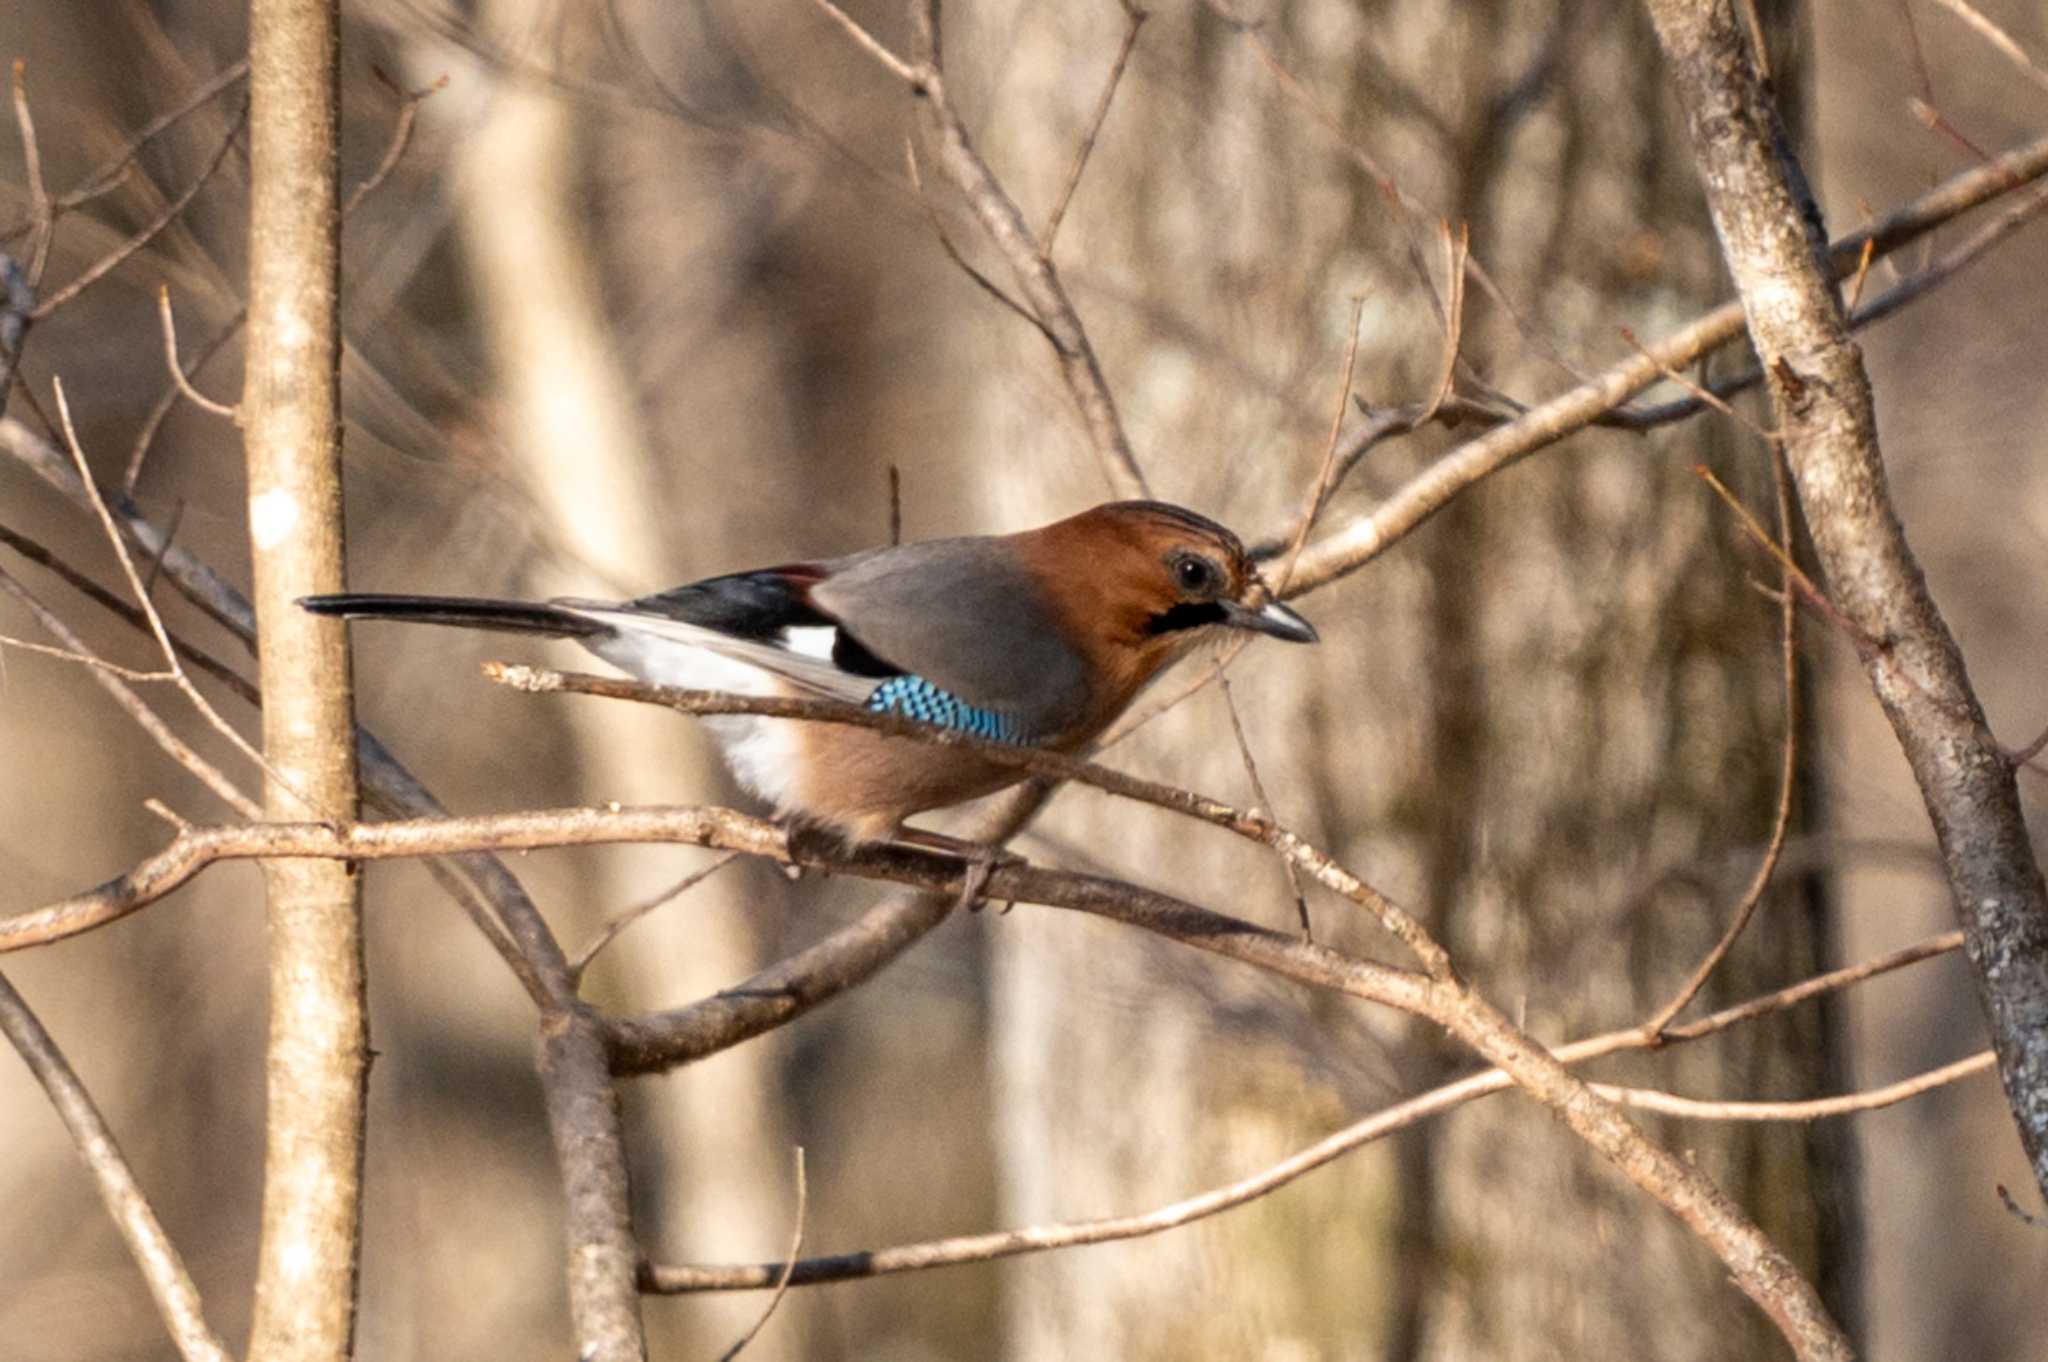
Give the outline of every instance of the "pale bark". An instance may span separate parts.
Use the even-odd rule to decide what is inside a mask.
[[[250,535],[262,689],[267,811],[275,819],[353,820],[357,803],[349,661],[343,629],[297,609],[297,597],[343,588],[339,420],[337,18],[328,0],[253,0],[250,11],[251,81],[248,359],[241,414],[247,452]],[[351,1354],[359,1244],[367,1044],[358,875],[351,865],[292,860],[265,863],[270,987],[264,1192],[250,1356],[263,1362],[338,1362]]]
[[[1831,599],[1838,608],[1917,781],[1935,832],[1998,1058],[2001,1082],[2038,1185],[2048,1193],[2048,894],[2020,805],[2013,763],[1990,731],[1958,646],[1935,604],[1892,503],[1879,444],[1874,404],[1860,349],[1848,335],[1839,298],[1813,247],[1808,196],[1733,5],[1712,0],[1654,0],[1649,6],[1689,117],[1700,173],[1731,272],[1742,294],[1752,339],[1770,376],[1778,421]]]

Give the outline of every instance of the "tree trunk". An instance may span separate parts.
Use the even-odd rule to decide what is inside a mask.
[[[349,660],[344,630],[297,609],[297,597],[343,588],[339,396],[338,32],[336,12],[326,0],[255,0],[250,9],[251,171],[248,363],[240,414],[246,446],[254,606],[259,630],[267,813],[273,820],[354,820],[357,798]],[[265,863],[271,1019],[268,1042],[265,1183],[250,1356],[263,1362],[339,1362],[351,1354],[355,1320],[368,1051],[359,877],[350,865],[303,860]]]

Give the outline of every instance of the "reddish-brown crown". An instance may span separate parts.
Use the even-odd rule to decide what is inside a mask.
[[[1267,592],[1235,534],[1201,515],[1163,502],[1131,501],[1105,504],[1053,524],[1011,536],[1018,559],[1040,585],[1048,610],[1071,643],[1082,653],[1096,682],[1088,727],[1094,732],[1113,718],[1158,671],[1174,660],[1206,625],[1224,622],[1223,603],[1254,605],[1264,601]]]

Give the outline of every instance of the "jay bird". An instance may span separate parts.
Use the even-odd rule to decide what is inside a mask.
[[[1101,733],[1158,673],[1219,629],[1250,631],[1294,642],[1316,642],[1314,627],[1271,595],[1233,532],[1191,511],[1151,500],[1109,503],[1037,529],[1007,535],[946,538],[719,576],[622,603],[561,597],[544,603],[408,595],[346,594],[302,598],[303,608],[321,615],[402,620],[572,638],[598,657],[649,683],[761,696],[834,698],[998,741],[1073,753]],[[859,728],[746,716],[704,718],[741,783],[795,823],[837,834],[852,843],[905,839],[904,818],[982,796],[1023,780],[1028,773],[962,749],[924,744]]]

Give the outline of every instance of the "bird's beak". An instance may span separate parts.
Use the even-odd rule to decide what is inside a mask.
[[[1234,602],[1224,602],[1225,621],[1229,626],[1265,634],[1283,640],[1296,643],[1314,643],[1319,641],[1319,634],[1306,619],[1285,605],[1275,600],[1269,600],[1258,606],[1245,605]]]

